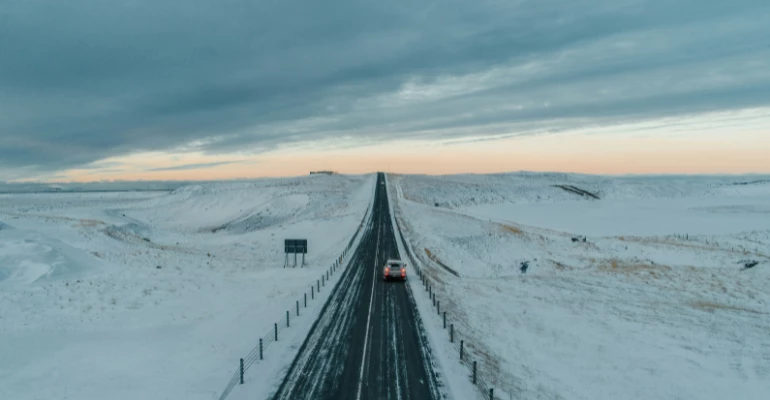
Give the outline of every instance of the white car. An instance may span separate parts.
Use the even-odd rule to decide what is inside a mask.
[[[390,259],[386,263],[383,269],[383,281],[393,280],[397,280],[406,281],[406,268],[407,264],[401,260]]]

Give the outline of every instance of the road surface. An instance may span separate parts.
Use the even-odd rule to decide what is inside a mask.
[[[400,258],[390,216],[384,175],[379,173],[373,208],[372,222],[367,226],[359,246],[353,254],[350,265],[336,287],[274,396],[272,400],[381,400],[392,399],[437,400],[442,398],[436,374],[430,361],[430,350],[421,328],[421,323],[406,284],[399,282],[383,282],[382,267],[388,258]],[[416,279],[415,273],[408,269],[408,278]]]

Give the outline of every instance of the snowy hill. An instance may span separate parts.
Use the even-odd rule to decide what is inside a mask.
[[[521,172],[489,175],[469,175],[435,176],[412,175],[402,182],[404,193],[408,200],[433,206],[437,203],[442,207],[456,208],[466,206],[507,203],[517,204],[565,202],[592,198],[579,191],[595,195],[601,199],[614,200],[625,200],[697,197],[707,197],[715,194],[733,191],[749,190],[753,187],[762,186],[766,187],[770,181],[763,176],[728,177],[724,176],[688,176],[612,177],[555,173],[539,173]]]

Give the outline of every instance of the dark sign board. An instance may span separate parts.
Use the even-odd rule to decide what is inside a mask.
[[[285,239],[285,254],[307,254],[307,239]]]

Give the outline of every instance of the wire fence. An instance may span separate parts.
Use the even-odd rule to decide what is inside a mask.
[[[448,330],[448,337],[455,350],[458,355],[460,363],[468,368],[471,383],[479,389],[483,398],[487,400],[495,400],[494,389],[488,384],[486,379],[479,371],[479,362],[482,357],[475,357],[470,345],[472,338],[467,336],[462,332],[456,329],[454,324],[447,325],[447,319],[452,320],[452,316],[451,312],[444,309],[442,315],[441,301],[442,296],[438,295],[436,290],[437,286],[435,282],[422,270],[416,261],[417,257],[413,254],[404,237],[399,221],[398,217],[394,216],[396,223],[396,227],[399,233],[403,246],[417,273],[425,290],[428,294],[431,300],[432,305],[440,317],[443,317],[443,328]],[[448,295],[442,298],[449,299]]]
[[[292,310],[298,317],[300,308],[306,308],[309,301],[313,301],[319,295],[321,287],[325,287],[330,277],[341,267],[345,266],[344,262],[346,257],[351,250],[356,240],[364,228],[366,220],[370,216],[371,204],[367,209],[362,220],[355,233],[339,256],[328,269],[326,269],[314,285],[311,285],[310,292],[305,292],[302,299],[297,301],[292,309],[286,311],[286,316],[271,326],[269,332],[267,332],[259,338],[259,343],[244,357],[238,360],[238,368],[219,397],[219,400],[225,400],[233,389],[239,384],[244,384],[244,374],[253,364],[264,359],[265,352],[270,345],[278,341],[282,337],[281,333],[291,326]]]

